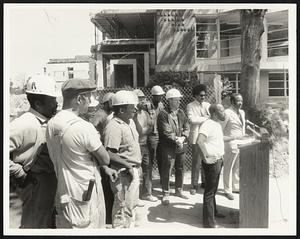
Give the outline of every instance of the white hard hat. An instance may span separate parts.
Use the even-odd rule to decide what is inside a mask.
[[[91,104],[90,102],[89,107],[94,107],[98,106],[99,102],[93,94],[91,96]]]
[[[46,75],[41,75],[37,74],[28,78],[25,88],[25,92],[31,94],[36,94],[45,95],[53,97],[57,97],[57,94],[55,88],[55,81],[50,77]]]
[[[152,87],[151,90],[151,95],[164,95],[165,93],[163,89],[161,89],[163,88],[157,85],[156,85]]]
[[[180,92],[179,90],[175,89],[171,89],[167,91],[166,95],[166,99],[174,98],[178,98],[183,97]]]
[[[127,105],[131,104],[135,105],[138,104],[138,100],[136,94],[131,91],[123,90],[119,90],[121,91],[116,92],[112,99],[112,106],[123,105]]]
[[[142,90],[138,89],[135,89],[133,92],[139,97],[146,97]]]
[[[115,94],[111,92],[109,92],[105,94],[102,99],[102,103],[104,103],[110,100]]]

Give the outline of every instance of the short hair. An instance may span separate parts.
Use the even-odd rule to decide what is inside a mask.
[[[239,93],[234,93],[232,94],[231,94],[230,98],[230,102],[233,103],[235,102],[237,96],[241,96],[241,97],[243,96]]]
[[[39,101],[44,104],[45,104],[48,99],[49,99],[46,95],[36,94],[27,93],[26,96],[27,94],[27,99],[29,103],[31,108],[35,109],[35,104],[38,100]]]
[[[209,108],[209,112],[211,116],[212,115],[218,112],[219,108],[218,110],[218,104],[211,104]]]
[[[206,85],[202,84],[200,84],[196,86],[192,89],[192,94],[194,98],[195,96],[200,94],[201,90],[202,91],[206,92],[207,90],[207,89]]]

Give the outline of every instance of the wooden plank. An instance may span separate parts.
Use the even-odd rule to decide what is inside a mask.
[[[245,228],[268,228],[268,207],[269,185],[269,147],[268,143],[264,142],[260,143],[254,143],[240,148],[240,217],[240,227]]]

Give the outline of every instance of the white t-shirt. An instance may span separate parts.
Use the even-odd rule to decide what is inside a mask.
[[[200,128],[199,133],[204,135],[207,137],[204,143],[203,144],[207,152],[205,156],[207,159],[212,158],[217,158],[217,159],[221,158],[224,154],[224,148],[223,133],[221,124],[213,120],[209,119],[204,122],[203,123]]]
[[[95,179],[95,174],[98,174],[96,162],[92,158],[90,152],[96,151],[102,145],[99,134],[93,125],[74,114],[73,112],[62,110],[53,117],[48,123],[46,135],[47,143],[49,150],[50,157],[53,162],[58,181],[57,197],[60,197],[66,194],[75,198],[78,200],[82,200],[82,196],[85,190],[87,190],[90,179]]]

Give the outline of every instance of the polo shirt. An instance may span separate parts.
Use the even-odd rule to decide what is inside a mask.
[[[104,131],[104,147],[117,150],[117,154],[122,158],[128,162],[136,165],[141,163],[141,154],[139,142],[139,135],[136,129],[135,122],[131,119],[129,124],[128,124],[116,116],[114,116],[109,122],[106,127]]]

